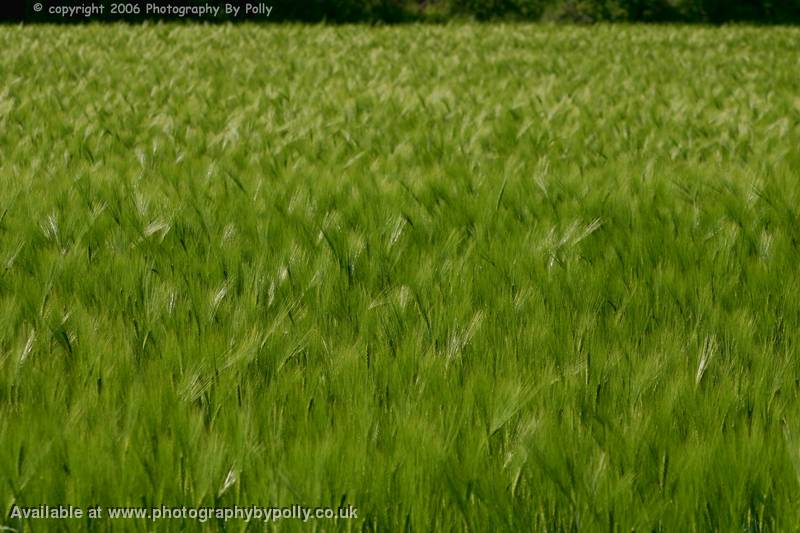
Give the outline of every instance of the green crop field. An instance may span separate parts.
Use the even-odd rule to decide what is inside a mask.
[[[800,518],[800,28],[480,25],[373,27],[364,26],[90,25],[78,27],[3,26],[0,35],[0,525],[15,531],[197,530],[434,531],[789,531]],[[174,508],[292,507],[355,507],[357,518],[269,521],[219,518],[111,519],[110,507]],[[29,513],[43,505],[102,506],[103,518],[38,519]]]

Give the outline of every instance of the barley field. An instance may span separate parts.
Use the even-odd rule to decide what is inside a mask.
[[[800,520],[800,29],[747,27],[482,25],[402,26],[90,24],[82,27],[0,26],[0,524],[8,531],[703,531],[790,531]],[[353,506],[358,517],[302,520],[68,518],[58,521],[19,516],[19,509],[45,505],[216,508]]]

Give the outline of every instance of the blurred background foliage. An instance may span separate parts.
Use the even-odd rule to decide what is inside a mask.
[[[691,22],[714,23],[737,22],[782,23],[796,23],[800,21],[800,0],[485,0],[429,0],[425,2],[417,2],[415,7],[422,16],[444,17],[465,16],[481,20],[502,19],[539,20],[588,23],[600,21],[651,22]],[[395,12],[409,12],[410,3],[402,0],[359,0],[368,12],[374,14],[386,12],[386,8],[377,6],[393,5]],[[346,0],[351,3],[355,0]]]
[[[713,23],[739,22],[780,23],[800,23],[800,0],[289,0],[276,2],[271,19],[318,21],[322,20],[347,22],[364,21],[398,22],[423,19],[440,20],[462,17],[484,20],[500,19],[591,23],[601,21],[654,22],[690,22]]]
[[[418,21],[430,21],[441,22],[455,19],[541,21],[577,23],[588,23],[604,21],[623,22],[727,23],[742,22],[773,24],[795,24],[800,22],[800,0],[258,0],[238,0],[242,3],[263,3],[273,8],[267,21],[276,22],[286,21],[347,23],[354,22],[392,23]],[[27,19],[37,21],[66,21],[62,18],[50,16],[46,12],[35,13],[28,7]],[[236,3],[236,0],[183,0],[183,3],[221,5],[225,3]],[[124,20],[148,19],[153,17],[125,15]],[[92,20],[115,17],[93,15]],[[112,4],[112,0],[102,0],[94,3]],[[69,22],[88,22],[78,17]],[[223,14],[216,21],[228,20]]]

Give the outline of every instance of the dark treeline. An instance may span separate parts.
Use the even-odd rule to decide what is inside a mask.
[[[23,20],[49,22],[79,22],[111,20],[141,21],[154,20],[198,19],[213,22],[256,20],[275,22],[288,21],[321,22],[375,22],[444,21],[460,18],[483,20],[511,20],[573,22],[589,23],[603,21],[713,23],[746,22],[772,24],[800,24],[800,0],[110,0],[31,0],[19,14]],[[215,15],[184,13],[179,15],[159,13],[151,7],[166,5],[178,6],[215,6],[219,8]],[[87,4],[104,6],[102,12],[53,12],[55,6],[83,6]],[[247,6],[270,6],[269,14],[246,15],[243,10]],[[225,9],[226,5],[236,5],[243,9],[235,15]]]
[[[580,22],[615,21],[638,22],[686,22],[709,23],[744,22],[769,23],[800,23],[800,0],[423,0],[415,3],[402,0],[307,0],[294,2],[282,12],[292,18],[311,20],[371,19],[389,21],[420,18],[447,20],[456,17],[469,17],[481,20],[504,19],[518,20]]]

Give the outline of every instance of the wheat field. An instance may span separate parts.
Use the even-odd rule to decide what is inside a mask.
[[[747,27],[480,25],[402,26],[91,25],[0,27],[0,525],[14,531],[300,531],[788,531],[800,524],[800,219],[800,29]],[[14,509],[45,505],[175,507],[354,506],[358,518],[303,520],[21,519]]]

